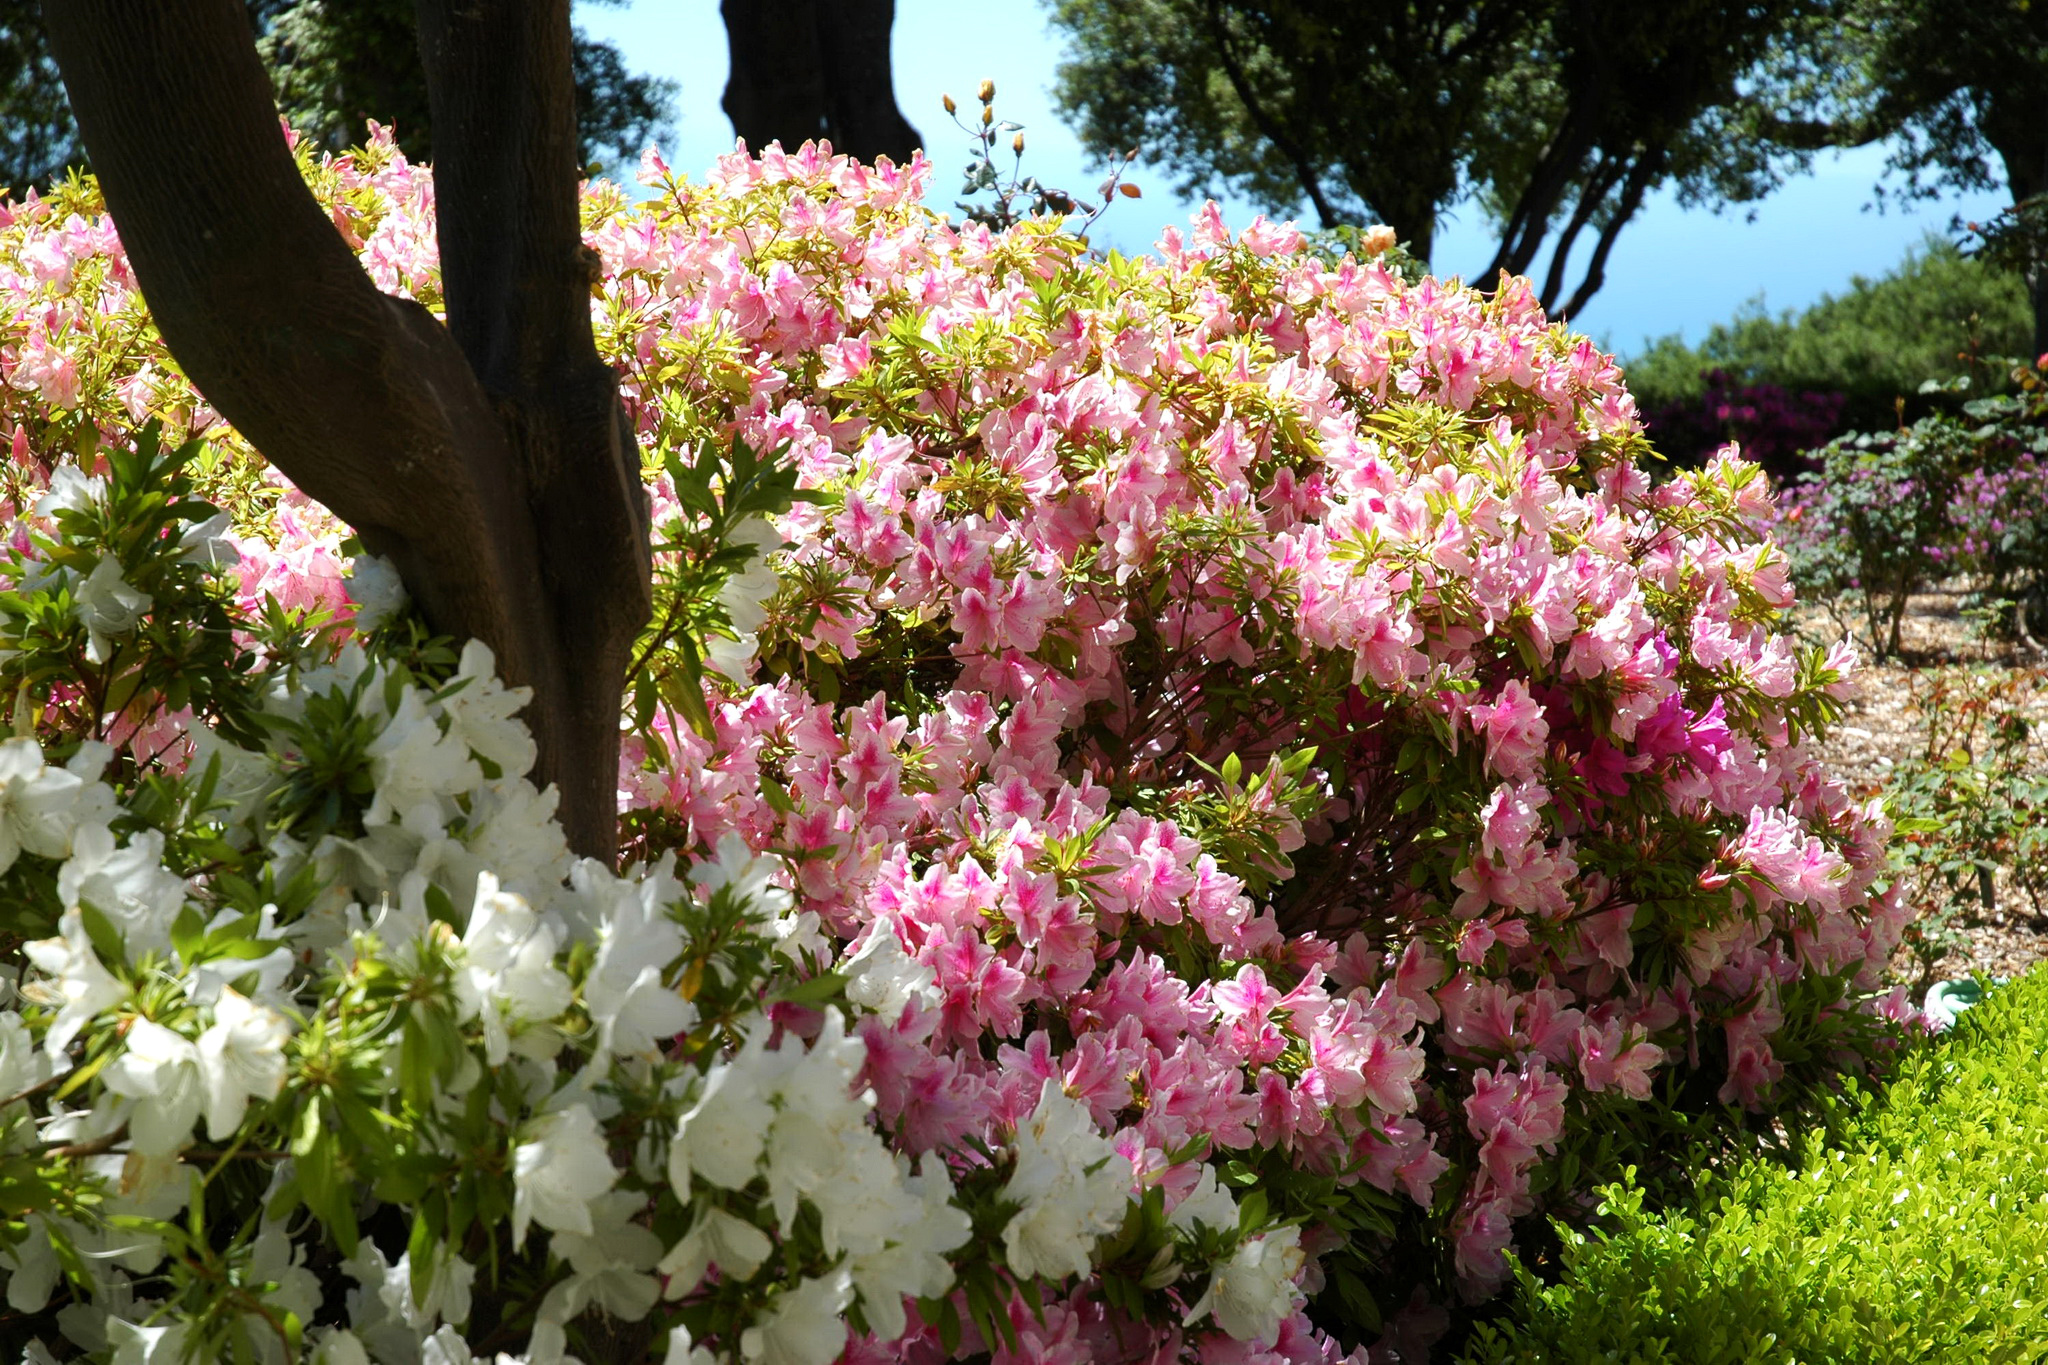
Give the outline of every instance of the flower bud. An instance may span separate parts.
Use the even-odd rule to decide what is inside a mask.
[[[993,120],[992,108],[985,106],[982,112],[981,121],[984,127],[992,124]]]
[[[980,83],[977,94],[980,101],[986,105],[992,101],[995,91],[993,80],[985,79]]]
[[[950,94],[942,94],[942,104],[946,113],[951,115],[957,112],[957,106]]]
[[[1021,156],[1024,150],[1025,144],[1024,135],[1020,132],[1013,137],[1012,147],[1015,154]]]

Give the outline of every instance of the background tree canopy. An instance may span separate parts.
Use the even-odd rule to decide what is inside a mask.
[[[414,0],[250,0],[251,15],[259,34],[258,49],[272,75],[280,110],[299,132],[338,152],[359,141],[369,118],[393,125],[400,147],[414,160],[432,159],[432,128],[426,83],[419,58]],[[578,33],[574,36],[572,57],[582,154],[586,162],[631,157],[665,132],[676,83],[629,72],[618,49]],[[601,4],[622,5],[626,0],[594,0]]]
[[[1881,278],[1853,277],[1848,288],[1798,312],[1771,313],[1756,299],[1728,322],[1714,325],[1696,346],[1670,335],[1656,340],[1628,362],[1629,387],[1645,410],[1700,394],[1703,371],[1722,370],[1741,383],[1773,383],[1788,389],[1839,392],[1848,396],[1844,424],[1861,430],[1892,425],[1896,397],[1912,398],[1925,379],[1947,379],[1970,371],[1965,355],[2010,356],[2025,351],[2030,323],[2024,290],[2011,276],[1964,256],[1952,243],[1934,238]]]
[[[2048,6],[2023,0],[1957,6],[1940,0],[1863,0],[1851,38],[1858,61],[1860,135],[1890,137],[1894,149],[1887,165],[1896,178],[1894,192],[1905,197],[1932,198],[1945,193],[2007,186],[2017,207],[2033,202],[2033,211],[2019,215],[2017,240],[2007,240],[2002,255],[2028,279],[2034,314],[2032,351],[2048,352],[2048,269],[2042,268],[2048,234],[2042,196],[2048,196]]]
[[[413,159],[432,159],[432,128],[412,0],[250,0],[249,13],[281,112],[302,132],[337,152],[358,141],[371,117],[394,127],[400,147]],[[68,102],[44,35],[39,0],[0,0],[0,184],[16,189],[44,185],[85,160]],[[586,162],[631,156],[667,131],[675,82],[631,73],[618,49],[577,34],[572,52],[582,156]]]
[[[1833,132],[1811,116],[1829,103],[1836,65],[1814,59],[1842,7],[1836,0],[1687,0],[1648,7],[1628,0],[1408,0],[1391,4],[1341,0],[1053,0],[1053,20],[1072,36],[1071,59],[1061,66],[1057,96],[1091,151],[1107,158],[1133,146],[1179,175],[1184,192],[1238,192],[1279,213],[1310,204],[1324,226],[1375,220],[1389,224],[1426,260],[1440,213],[1455,202],[1475,200],[1500,227],[1500,247],[1488,271],[1534,272],[1548,244],[1551,261],[1540,277],[1545,305],[1572,313],[1598,290],[1615,237],[1655,188],[1674,184],[1684,201],[1712,205],[1752,201],[1771,191]],[[1594,243],[1575,286],[1566,294],[1571,251],[1589,233]]]

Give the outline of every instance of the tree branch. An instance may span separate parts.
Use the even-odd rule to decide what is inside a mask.
[[[1284,132],[1255,97],[1243,69],[1231,50],[1227,29],[1218,0],[1208,0],[1205,11],[1209,20],[1209,35],[1234,91],[1260,131],[1290,162],[1303,189],[1317,212],[1321,226],[1326,230],[1338,226],[1342,220],[1324,194],[1318,176],[1296,142]]]
[[[1595,250],[1580,284],[1558,315],[1573,319],[1603,285],[1605,264],[1621,229],[1639,209],[1647,190],[1661,172],[1665,162],[1665,154],[1660,151],[1645,154],[1637,161],[1623,187],[1620,201],[1614,213],[1602,227]]]
[[[1552,216],[1575,171],[1584,165],[1587,155],[1594,150],[1600,119],[1586,108],[1586,102],[1575,100],[1527,181],[1503,234],[1497,254],[1480,278],[1492,280],[1504,269],[1512,274],[1526,274],[1538,254]]]
[[[1624,163],[1604,152],[1574,206],[1574,211],[1554,247],[1551,264],[1539,298],[1546,310],[1552,308],[1563,286],[1570,253],[1578,235],[1591,219],[1623,173]]]

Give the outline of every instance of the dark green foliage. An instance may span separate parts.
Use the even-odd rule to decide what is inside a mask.
[[[1847,1120],[1844,1141],[1811,1152],[1795,1170],[1754,1162],[1724,1182],[1707,1183],[1690,1209],[1655,1217],[1644,1211],[1641,1191],[1626,1183],[1604,1191],[1604,1233],[1590,1238],[1563,1230],[1563,1280],[1549,1287],[1522,1273],[1514,1318],[1480,1330],[1466,1360],[1474,1365],[1594,1361],[1740,1365],[1762,1361],[1852,1365],[1963,1361],[2032,1362],[2048,1357],[2048,1332],[2039,1307],[2048,1290],[2048,1075],[2039,1062],[2048,1045],[2048,973],[2036,972],[1965,1014],[1951,1037],[1912,1049],[1891,1089],[1874,1100],[1852,1089],[1840,1104]]]
[[[1846,143],[1887,139],[1890,184],[1879,189],[1880,197],[1931,198],[1960,191],[2005,188],[2017,207],[2048,197],[2048,113],[2041,93],[2048,88],[2048,7],[2029,0],[1999,0],[1961,5],[1945,0],[1857,0],[1852,22],[1840,29],[1840,60],[1847,73],[1833,138]],[[2001,254],[2026,280],[2034,307],[2030,355],[2048,350],[2048,272],[2038,204],[2003,225]]]
[[[83,155],[55,65],[41,28],[39,0],[0,0],[0,184],[18,194],[30,186],[45,186],[62,177],[65,167],[82,163]]]
[[[1742,384],[1773,384],[1791,392],[1841,393],[1847,396],[1837,430],[1877,430],[1897,425],[1896,399],[1905,398],[1912,416],[1933,401],[1918,396],[1924,380],[1944,381],[1974,371],[1980,382],[1992,373],[1964,357],[2028,354],[2031,322],[2026,291],[2019,279],[1963,255],[1953,244],[1932,237],[1891,272],[1877,279],[1854,276],[1845,292],[1827,296],[1801,313],[1768,314],[1758,299],[1726,323],[1716,324],[1696,347],[1673,335],[1652,342],[1626,366],[1629,387],[1644,413],[1701,398],[1707,387],[1706,374],[1720,369]]]

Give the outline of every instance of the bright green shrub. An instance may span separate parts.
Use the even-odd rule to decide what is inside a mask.
[[[1605,1190],[1609,1232],[1592,1240],[1564,1231],[1564,1279],[1548,1288],[1522,1270],[1515,1316],[1506,1330],[1481,1328],[1467,1362],[1683,1362],[1688,1365],[1744,1365],[1766,1361],[1884,1365],[1888,1362],[2036,1361],[2048,1358],[2048,1074],[2048,973],[2037,972],[1968,1013],[1948,1039],[1916,1050],[1889,1091],[1849,1119],[1846,1142],[1815,1153],[1799,1171],[1752,1163],[1725,1184],[1706,1189],[1693,1212],[1652,1217],[1633,1186]]]

